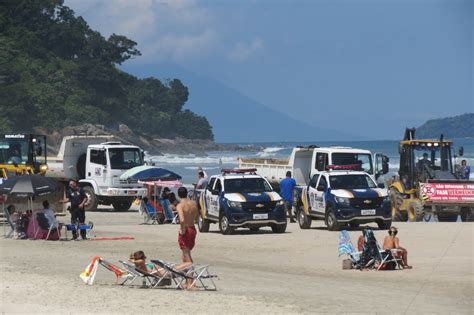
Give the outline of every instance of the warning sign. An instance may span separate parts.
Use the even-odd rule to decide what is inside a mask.
[[[451,201],[456,202],[474,202],[474,184],[443,183],[420,183],[420,190],[422,199],[426,201],[440,201],[447,202]]]

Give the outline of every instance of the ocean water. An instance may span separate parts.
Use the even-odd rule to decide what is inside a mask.
[[[397,172],[399,165],[399,155],[398,153],[399,141],[392,140],[388,141],[384,140],[378,141],[341,141],[327,142],[321,141],[312,143],[306,142],[297,143],[293,142],[250,143],[238,143],[243,146],[250,146],[261,147],[261,150],[242,152],[244,151],[215,151],[207,152],[207,156],[199,156],[191,154],[185,155],[166,154],[162,156],[146,156],[147,161],[152,161],[156,165],[174,171],[182,176],[182,181],[185,185],[189,185],[197,181],[197,176],[198,168],[201,167],[206,171],[208,175],[218,174],[221,168],[234,168],[238,167],[237,157],[256,158],[267,158],[284,159],[289,157],[294,147],[298,145],[306,146],[313,144],[320,146],[320,147],[333,145],[350,147],[369,150],[373,153],[382,153],[388,156],[390,160],[390,171],[389,176]],[[461,159],[466,159],[469,165],[474,169],[474,139],[454,139],[454,149],[457,154],[459,146],[464,146],[464,156],[457,159],[459,164]],[[474,174],[471,173],[471,179],[474,179]]]

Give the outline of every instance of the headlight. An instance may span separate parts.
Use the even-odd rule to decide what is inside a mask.
[[[48,165],[46,164],[41,164],[40,169],[42,171],[47,171],[48,169]]]
[[[285,202],[283,199],[277,202],[277,206],[281,206],[285,204]]]
[[[228,201],[228,206],[232,208],[236,208],[241,209],[242,207],[242,203],[240,202],[232,201]]]
[[[341,197],[336,197],[336,199],[337,203],[341,206],[350,206],[350,202],[349,198]]]

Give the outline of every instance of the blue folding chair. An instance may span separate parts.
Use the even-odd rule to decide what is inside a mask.
[[[175,224],[177,223],[178,215],[174,213],[173,212],[170,206],[170,203],[168,199],[164,199],[162,200],[161,201],[161,205],[162,205],[165,218],[165,223],[168,222]]]
[[[145,211],[146,218],[146,222],[145,220],[144,224],[148,224],[151,220],[151,224],[158,224],[158,214],[156,209],[149,203],[148,202],[145,206],[146,212]]]

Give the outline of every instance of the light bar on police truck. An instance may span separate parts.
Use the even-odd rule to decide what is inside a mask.
[[[362,169],[360,164],[350,164],[348,165],[328,165],[326,166],[326,170],[360,170]]]
[[[256,173],[257,169],[255,168],[249,168],[247,169],[223,169],[220,171],[224,174],[239,174],[252,173]]]

